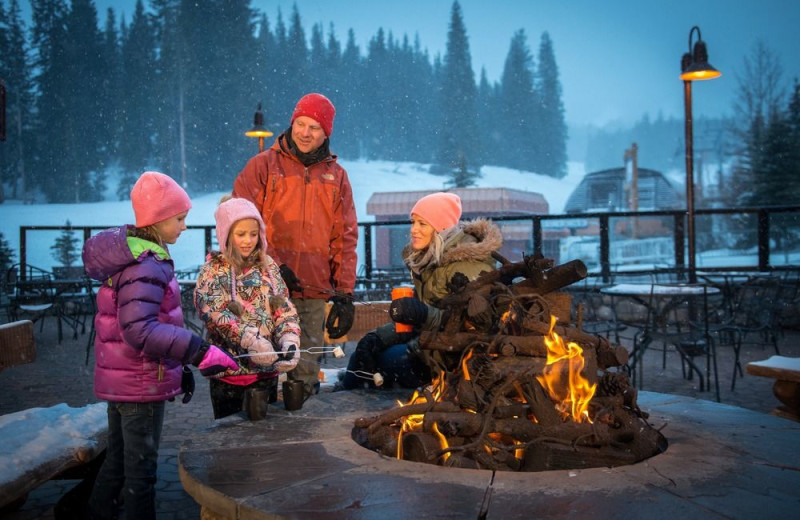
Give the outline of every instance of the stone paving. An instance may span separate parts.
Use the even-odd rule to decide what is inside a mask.
[[[68,338],[60,345],[56,343],[55,325],[49,317],[42,332],[36,326],[37,358],[35,363],[6,369],[0,373],[0,415],[33,407],[44,407],[62,403],[75,407],[97,402],[92,390],[93,363],[85,364],[87,336],[83,335],[76,340]],[[178,400],[168,405],[159,456],[157,495],[158,518],[162,520],[200,519],[200,508],[182,488],[177,469],[177,454],[184,440],[213,422],[207,382],[195,371],[197,387],[191,403],[183,404]],[[778,403],[771,393],[773,380],[746,374],[737,379],[735,391],[730,391],[733,357],[730,349],[720,349],[718,359],[721,402],[768,414]],[[673,352],[668,352],[666,368],[662,368],[661,351],[652,350],[645,357],[644,390],[690,396],[707,400],[715,400],[714,392],[699,392],[697,378],[688,381],[682,377],[679,357]],[[75,485],[77,481],[51,481],[32,492],[23,506],[16,511],[0,513],[0,520],[15,520],[54,519],[53,507],[60,497]],[[784,330],[780,340],[781,355],[800,358],[800,330]],[[772,347],[746,346],[742,353],[742,364],[774,355]],[[342,367],[346,359],[328,361],[328,368]],[[349,354],[355,346],[351,342],[344,350]]]

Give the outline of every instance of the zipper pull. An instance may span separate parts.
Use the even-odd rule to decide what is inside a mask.
[[[164,377],[164,371],[163,360],[159,360],[158,373],[158,381],[163,381]]]

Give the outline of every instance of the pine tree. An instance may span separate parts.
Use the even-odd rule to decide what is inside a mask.
[[[65,105],[65,111],[58,116],[66,121],[66,132],[61,138],[60,160],[58,166],[62,180],[52,200],[72,202],[96,201],[101,197],[91,172],[97,172],[101,164],[102,126],[97,124],[98,116],[104,107],[102,85],[109,70],[103,60],[102,41],[98,26],[97,12],[93,0],[72,0],[70,9],[65,19],[65,59],[70,65],[65,76],[61,78],[67,89],[66,94],[68,101]]]
[[[535,90],[532,58],[527,43],[527,39],[524,30],[520,29],[513,35],[505,62],[501,80],[497,128],[503,131],[503,150],[496,164],[522,170],[536,170],[537,160],[541,152],[537,129],[540,119],[536,102],[538,95]]]
[[[14,252],[9,245],[2,232],[0,232],[0,274],[4,277],[8,270],[9,270],[13,263],[15,253]]]
[[[156,99],[160,96],[155,96],[156,76],[156,44],[154,30],[150,17],[145,13],[142,1],[137,0],[135,11],[130,24],[122,38],[121,51],[123,67],[123,81],[119,97],[122,120],[122,135],[120,146],[121,165],[126,174],[138,176],[145,167],[152,164],[154,153],[153,137],[155,132],[154,119]],[[121,187],[117,192],[121,196],[127,196],[127,191]]]
[[[365,136],[363,130],[363,119],[366,112],[364,108],[362,93],[366,90],[363,86],[365,75],[363,71],[365,65],[361,58],[361,52],[355,41],[355,35],[353,30],[349,28],[339,70],[338,91],[343,103],[339,103],[336,119],[336,128],[335,151],[343,157],[351,159],[359,159],[363,154],[363,143]]]
[[[541,38],[538,60],[537,88],[539,104],[537,130],[537,141],[539,145],[539,150],[536,170],[542,174],[557,178],[563,178],[566,174],[567,153],[566,155],[567,127],[565,120],[563,103],[561,97],[562,91],[552,42],[548,33],[544,32]]]
[[[184,44],[178,23],[180,0],[151,0],[152,15],[151,21],[154,32],[156,47],[158,51],[154,77],[156,82],[155,90],[160,94],[153,100],[154,104],[152,116],[154,127],[153,146],[154,164],[182,181],[187,177],[186,164],[185,134],[187,123],[185,116],[185,93],[186,87],[184,75],[183,49]]]
[[[478,89],[477,104],[477,112],[478,124],[484,145],[481,150],[480,164],[488,164],[499,165],[503,162],[505,153],[502,152],[500,146],[502,142],[503,135],[500,131],[498,93],[498,86],[489,84],[485,68],[482,68]]]
[[[34,141],[31,125],[34,102],[31,64],[28,57],[29,48],[25,35],[25,24],[21,16],[21,11],[18,0],[11,0],[7,13],[0,4],[0,77],[4,78],[7,95],[7,130],[6,141],[0,149],[0,184],[7,182],[11,189],[6,195],[26,201],[30,185],[26,166],[30,164]]]
[[[32,175],[26,176],[30,186],[25,188],[30,192],[35,187],[41,190],[49,202],[68,200],[70,194],[74,195],[74,190],[67,189],[62,166],[62,157],[64,137],[71,129],[64,114],[69,113],[70,94],[71,90],[64,78],[70,77],[69,68],[71,64],[66,60],[66,7],[64,3],[51,0],[31,0],[32,16],[32,48],[36,50],[33,66],[37,73],[34,79],[36,90],[38,94],[32,124],[36,136],[34,162],[29,170]]]
[[[307,85],[309,74],[307,67],[309,56],[305,33],[297,4],[294,3],[285,47],[282,51],[281,59],[286,62],[285,68],[288,82],[286,86],[286,109],[285,113],[290,115],[296,101],[309,92]]]
[[[436,162],[449,173],[454,173],[460,169],[461,160],[466,161],[466,168],[479,168],[478,162],[480,141],[477,136],[476,105],[477,92],[472,67],[468,40],[459,3],[457,1],[452,4],[451,17],[442,72],[441,88],[439,97],[441,106]]]
[[[78,244],[81,240],[74,236],[74,232],[71,227],[71,223],[68,219],[65,224],[67,229],[62,230],[61,236],[56,238],[55,243],[50,247],[54,259],[59,262],[62,266],[71,267],[78,259],[80,255]]]
[[[118,94],[122,85],[122,62],[121,58],[119,36],[116,25],[116,17],[113,8],[108,8],[106,15],[106,22],[102,37],[102,66],[105,71],[103,79],[99,103],[100,107],[100,115],[97,119],[97,123],[100,133],[104,138],[99,142],[103,150],[103,167],[117,160],[120,135],[121,117],[119,106]]]
[[[451,179],[444,184],[449,187],[464,188],[476,185],[476,182],[480,175],[469,170],[465,159],[462,155],[459,159],[457,168],[453,170]]]

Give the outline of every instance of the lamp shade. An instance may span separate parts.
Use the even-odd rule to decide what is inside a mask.
[[[267,130],[264,125],[264,118],[261,103],[259,103],[256,111],[254,115],[254,125],[252,129],[245,132],[245,136],[250,137],[269,137],[273,135],[273,133]]]
[[[680,78],[685,81],[704,80],[713,79],[721,76],[721,72],[714,68],[708,61],[708,54],[706,45],[702,40],[698,39],[691,54],[687,53],[684,54],[681,61],[681,73]]]

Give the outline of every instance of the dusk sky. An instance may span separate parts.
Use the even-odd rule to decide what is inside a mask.
[[[688,50],[689,31],[697,24],[707,45],[711,64],[724,73],[720,79],[696,84],[693,91],[695,116],[729,114],[743,60],[760,38],[778,57],[783,67],[786,86],[800,76],[800,40],[796,26],[800,16],[800,2],[793,0],[611,0],[600,2],[593,0],[460,0],[477,79],[483,66],[492,82],[499,79],[513,33],[519,29],[525,30],[532,53],[536,54],[542,32],[548,31],[553,42],[560,71],[567,122],[574,125],[636,122],[644,114],[683,117],[683,89],[679,79],[681,55]],[[279,8],[286,22],[296,2],[308,37],[312,25],[320,21],[327,35],[331,22],[339,39],[346,40],[347,30],[352,28],[363,53],[369,40],[381,26],[398,38],[408,35],[411,40],[417,35],[431,55],[444,54],[452,0],[252,0],[252,6],[267,14],[273,28]],[[129,20],[136,0],[96,0],[101,21],[109,4]]]

